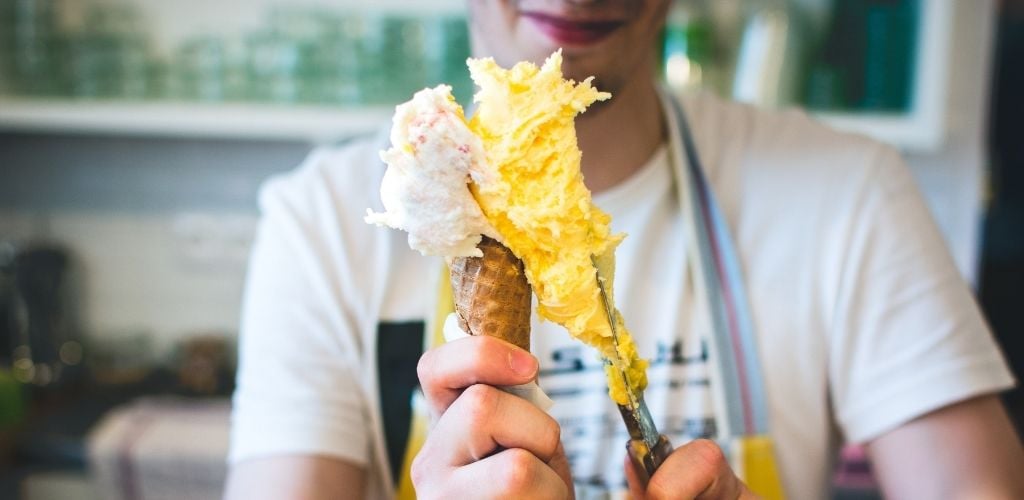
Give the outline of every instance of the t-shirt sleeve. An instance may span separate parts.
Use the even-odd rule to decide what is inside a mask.
[[[954,264],[906,165],[895,151],[882,147],[862,193],[857,214],[851,219],[848,240],[840,259],[839,291],[835,303],[830,351],[829,388],[838,424],[849,442],[866,442],[910,420],[940,408],[977,395],[1000,391],[1013,385],[1013,379],[969,289]]]
[[[346,275],[337,259],[330,259],[332,243],[316,206],[316,195],[299,189],[315,183],[294,181],[295,173],[266,182],[260,194],[261,218],[249,265],[242,314],[237,385],[234,396],[229,462],[278,455],[326,455],[365,464],[369,457],[366,399],[359,387],[360,362],[356,321],[350,304],[346,304],[338,278]]]

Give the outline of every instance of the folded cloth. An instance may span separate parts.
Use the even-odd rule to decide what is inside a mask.
[[[520,397],[530,402],[542,410],[547,411],[554,403],[539,386],[535,380],[525,384],[510,386],[501,386],[500,389],[506,392]],[[469,334],[461,329],[456,314],[450,313],[446,319],[443,328],[443,334],[446,341],[449,342],[470,336]]]
[[[116,408],[107,413],[90,432],[88,437],[89,469],[100,498],[112,500],[170,500],[174,499],[213,500],[222,498],[227,474],[226,456],[228,451],[230,420],[230,402],[226,399],[197,400],[168,397],[146,397]]]

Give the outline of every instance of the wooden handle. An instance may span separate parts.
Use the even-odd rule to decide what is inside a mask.
[[[657,443],[653,449],[648,450],[646,445],[643,441],[637,440],[632,440],[628,441],[626,447],[638,479],[645,488],[648,483],[650,478],[672,452],[673,448],[666,436],[660,435]]]

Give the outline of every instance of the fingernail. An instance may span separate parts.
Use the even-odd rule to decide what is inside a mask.
[[[537,363],[536,358],[526,351],[519,349],[513,349],[509,355],[509,363],[511,368],[515,373],[524,377],[533,376],[537,369]]]

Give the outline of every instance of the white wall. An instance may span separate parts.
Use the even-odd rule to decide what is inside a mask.
[[[44,213],[0,212],[0,239],[15,242],[54,242],[71,248],[78,275],[75,280],[84,324],[87,334],[102,338],[147,334],[153,337],[158,354],[166,354],[177,340],[196,335],[211,334],[232,336],[236,335],[248,249],[256,226],[256,215],[251,213],[201,212],[159,214],[118,214],[106,212],[57,211]]]
[[[950,82],[948,90],[948,133],[946,145],[935,152],[910,154],[907,158],[949,243],[951,252],[961,272],[972,283],[976,284],[981,221],[984,209],[984,194],[988,162],[986,141],[991,80],[994,32],[995,6],[993,0],[954,1],[955,14],[954,19]]]
[[[162,354],[179,339],[202,333],[236,334],[246,258],[257,220],[256,193],[264,178],[298,165],[311,146],[290,142],[150,138],[25,134],[0,134],[0,235],[0,242],[53,242],[70,248],[80,274],[78,294],[86,332],[103,338],[149,333]]]

